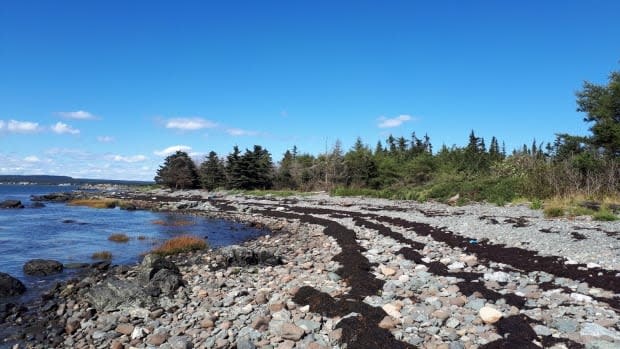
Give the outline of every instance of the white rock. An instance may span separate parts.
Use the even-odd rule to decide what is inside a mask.
[[[489,306],[483,306],[479,311],[479,315],[484,322],[488,324],[492,324],[497,322],[503,316],[501,312]]]
[[[386,304],[382,306],[382,309],[389,315],[396,319],[400,319],[401,318],[401,314],[397,306],[393,304]]]
[[[571,299],[577,302],[589,303],[592,302],[593,298],[589,296],[578,293],[571,293],[570,296]]]
[[[491,273],[485,273],[484,275],[484,279],[487,280],[499,282],[508,282],[511,276],[507,273],[499,271]]]
[[[382,274],[386,276],[393,276],[395,273],[396,275],[396,270],[393,268],[382,265],[379,268]]]
[[[141,327],[135,327],[132,332],[131,334],[131,338],[134,339],[141,339],[145,336],[145,332],[143,328]]]
[[[455,262],[448,265],[448,269],[451,270],[461,269],[465,267],[465,264],[462,262]]]
[[[595,268],[599,268],[602,266],[600,265],[599,264],[590,262],[591,263],[587,263],[587,268],[591,269]]]

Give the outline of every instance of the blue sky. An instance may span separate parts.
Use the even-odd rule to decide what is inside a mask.
[[[269,149],[277,162],[285,150],[296,144],[300,151],[317,154],[340,139],[347,150],[358,136],[371,146],[391,133],[396,136],[428,133],[436,150],[443,144],[464,145],[471,129],[484,138],[497,137],[510,149],[537,140],[552,141],[555,133],[587,134],[588,126],[576,110],[574,94],[585,80],[605,84],[609,73],[620,68],[619,1],[361,1],[9,1],[0,3],[0,174],[62,174],[76,177],[151,180],[164,157],[175,149],[185,149],[198,159],[212,149],[224,156],[236,145],[245,148],[259,143]]]

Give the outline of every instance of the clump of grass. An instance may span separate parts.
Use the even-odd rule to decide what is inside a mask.
[[[152,250],[151,252],[156,254],[163,255],[171,255],[181,253],[206,249],[208,245],[204,239],[195,236],[187,235],[183,235],[181,236],[175,237],[166,241],[161,245]]]
[[[115,208],[118,204],[118,200],[108,199],[100,199],[93,198],[89,199],[75,199],[70,201],[68,205],[79,206],[85,206],[93,208]]]
[[[100,251],[98,252],[94,252],[91,256],[92,259],[101,260],[111,260],[112,258],[112,253],[109,251]]]
[[[170,221],[158,220],[154,220],[150,222],[155,225],[170,226],[176,227],[183,226],[187,226],[196,224],[192,221],[188,220],[174,220]]]
[[[607,210],[600,210],[602,211],[595,212],[592,216],[594,220],[601,221],[614,221],[620,219],[619,217],[615,215],[611,212]]]
[[[548,218],[556,217],[560,217],[564,215],[564,208],[556,206],[549,206],[544,209],[544,216]]]
[[[130,239],[126,234],[122,233],[114,233],[108,237],[108,240],[111,241],[120,243],[124,243],[129,241]]]
[[[543,204],[542,200],[538,199],[534,199],[530,204],[530,209],[534,210],[538,210],[543,208]]]
[[[147,238],[147,237],[143,235],[140,235],[136,238],[141,241],[148,239]]]

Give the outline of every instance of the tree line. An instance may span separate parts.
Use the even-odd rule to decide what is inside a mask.
[[[494,137],[488,141],[471,131],[466,145],[462,147],[443,145],[435,150],[428,135],[418,137],[414,131],[409,138],[389,136],[371,148],[359,138],[346,152],[338,140],[327,152],[316,155],[299,152],[296,146],[286,151],[278,162],[274,163],[268,150],[259,144],[243,152],[236,146],[224,158],[212,150],[199,165],[194,163],[187,153],[178,152],[167,157],[157,172],[156,182],[174,189],[203,188],[207,190],[223,189],[244,189],[338,190],[354,193],[366,190],[378,192],[385,196],[411,199],[442,198],[458,193],[470,199],[499,201],[508,200],[516,196],[543,197],[581,193],[588,195],[604,195],[618,192],[620,187],[620,72],[613,72],[605,86],[585,82],[582,90],[577,93],[577,110],[585,113],[584,121],[591,124],[589,136],[558,134],[552,143],[539,143],[535,140],[530,144],[507,153],[503,142]]]

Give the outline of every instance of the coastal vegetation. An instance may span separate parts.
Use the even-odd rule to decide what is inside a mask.
[[[107,251],[102,251],[94,252],[91,256],[92,259],[99,260],[111,260],[112,258],[112,254],[111,252],[106,250]]]
[[[118,200],[101,198],[89,198],[87,199],[76,199],[69,201],[68,205],[79,206],[85,206],[93,208],[115,208],[118,204]]]
[[[114,233],[109,236],[107,240],[120,243],[124,243],[129,241],[131,239],[126,234],[122,233]]]
[[[204,239],[195,236],[189,235],[181,235],[183,236],[178,236],[165,241],[165,242],[151,251],[153,253],[160,255],[172,255],[187,252],[208,249],[208,245]]]
[[[224,158],[213,151],[198,165],[187,154],[180,151],[169,156],[157,172],[155,182],[173,189],[202,188],[208,190],[224,189],[233,190],[277,190],[273,193],[286,193],[325,190],[334,195],[359,195],[386,198],[424,201],[430,199],[445,201],[458,195],[455,204],[464,204],[470,201],[484,201],[502,204],[521,199],[529,200],[533,205],[541,209],[546,201],[580,197],[590,200],[610,200],[618,203],[620,188],[620,72],[612,72],[606,85],[601,85],[585,82],[582,90],[577,93],[577,110],[586,114],[583,120],[590,125],[590,136],[556,134],[554,141],[545,143],[535,140],[509,152],[503,142],[495,137],[488,139],[480,137],[472,130],[464,147],[443,145],[436,148],[427,134],[420,136],[414,131],[408,138],[389,136],[372,148],[359,138],[347,152],[338,140],[329,151],[316,155],[300,152],[295,146],[285,152],[275,165],[270,154],[263,146],[257,145],[242,152],[237,146]],[[551,216],[569,214],[571,206],[556,206],[544,205],[546,215]]]

